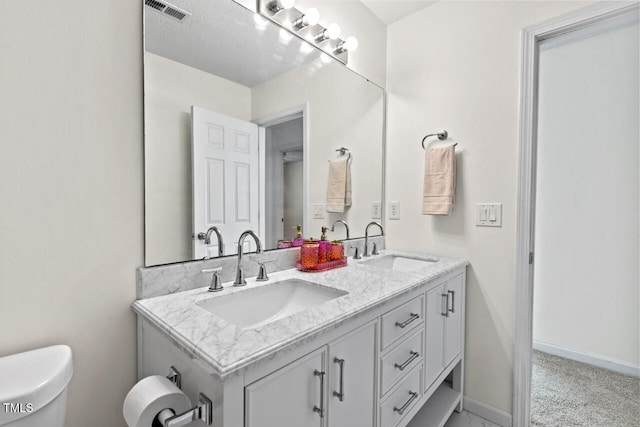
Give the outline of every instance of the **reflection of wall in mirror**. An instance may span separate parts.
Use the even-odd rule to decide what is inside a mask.
[[[252,116],[255,120],[306,102],[308,106],[307,117],[309,141],[308,167],[305,173],[309,182],[307,215],[305,222],[304,236],[319,238],[321,227],[330,225],[335,219],[344,219],[349,225],[353,236],[364,236],[364,228],[371,219],[371,202],[381,201],[382,181],[382,142],[383,108],[382,90],[335,62],[327,64],[317,61],[298,68],[262,84],[252,89]],[[352,155],[352,179],[353,205],[342,214],[325,213],[325,219],[314,219],[312,205],[326,202],[326,188],[328,176],[328,161],[340,158],[335,149],[342,146],[348,147]],[[344,239],[344,230],[337,228],[335,233],[329,233],[329,239]]]

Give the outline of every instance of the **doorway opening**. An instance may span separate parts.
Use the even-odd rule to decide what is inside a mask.
[[[527,28],[523,32],[523,60],[521,102],[516,283],[516,311],[513,426],[543,425],[576,425],[570,419],[551,421],[531,418],[533,348],[574,360],[613,369],[616,365],[632,375],[638,375],[638,230],[638,123],[637,38],[638,4],[607,3],[591,6]],[[631,21],[635,21],[635,46],[620,55],[620,61],[610,58],[600,65],[594,64],[625,44],[619,39],[603,41],[598,37],[609,37]],[[581,50],[588,53],[568,63],[563,62]],[[579,393],[575,385],[564,397],[574,399]],[[536,354],[537,364],[550,366],[549,360]],[[625,72],[630,72],[626,83],[622,83]],[[619,278],[620,270],[626,270],[626,277]],[[614,96],[618,93],[632,96],[627,102],[625,96]],[[557,407],[555,416],[564,411]],[[614,324],[606,325],[614,317]]]
[[[282,113],[273,117],[259,122],[260,130],[261,172],[264,184],[264,198],[261,202],[261,207],[264,214],[264,237],[263,241],[266,249],[278,248],[278,241],[294,240],[298,226],[304,229],[305,217],[305,194],[306,177],[305,173],[306,157],[305,115],[304,108]]]

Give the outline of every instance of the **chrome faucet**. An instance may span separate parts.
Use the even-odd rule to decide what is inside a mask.
[[[213,226],[208,229],[206,233],[202,232],[198,234],[198,240],[204,240],[204,243],[207,245],[211,244],[211,235],[214,231],[216,235],[218,243],[218,256],[220,257],[224,255],[224,247],[223,238],[218,228]]]
[[[346,230],[346,239],[349,239],[350,237],[349,227],[347,223],[345,221],[341,220],[335,220],[331,226],[331,231],[334,232],[334,228],[337,223],[342,223],[344,226]]]
[[[262,246],[261,242],[258,236],[251,230],[247,230],[242,233],[238,241],[238,246],[237,250],[238,254],[238,258],[236,278],[233,285],[237,287],[246,285],[246,281],[244,276],[243,261],[243,245],[244,241],[247,236],[251,236],[254,240],[256,244],[256,254],[263,254]]]
[[[370,255],[368,251],[368,236],[369,228],[374,225],[379,227],[381,233],[380,235],[384,236],[384,231],[382,225],[377,222],[373,221],[366,226],[365,233],[364,253],[363,254],[364,257],[369,257]]]

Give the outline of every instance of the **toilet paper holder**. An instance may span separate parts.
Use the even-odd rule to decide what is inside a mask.
[[[210,427],[213,423],[212,402],[207,396],[202,393],[199,393],[198,404],[197,406],[181,414],[176,415],[174,411],[170,409],[165,409],[158,414],[157,418],[163,427],[179,427],[184,426],[193,421],[200,420],[206,425]]]
[[[181,374],[174,366],[170,366],[169,373],[166,377],[168,379],[172,382],[180,389],[181,389]]]
[[[157,418],[163,427],[181,427],[193,421],[199,420],[203,421],[206,425],[213,425],[213,407],[212,402],[204,393],[199,393],[198,402],[197,406],[181,414],[176,415],[172,409],[165,409],[158,414]],[[181,390],[181,374],[174,366],[170,366],[169,373],[166,378],[173,382]]]

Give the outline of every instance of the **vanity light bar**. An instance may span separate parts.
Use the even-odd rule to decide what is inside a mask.
[[[325,53],[345,64],[349,63],[348,62],[349,51],[353,51],[357,46],[357,40],[351,36],[344,41],[340,36],[340,27],[336,24],[329,24],[326,28],[318,23],[319,18],[317,10],[313,8],[308,9],[305,14],[292,5],[288,8],[279,7],[282,0],[258,0],[258,10],[260,14],[265,17],[311,44],[317,47]]]

